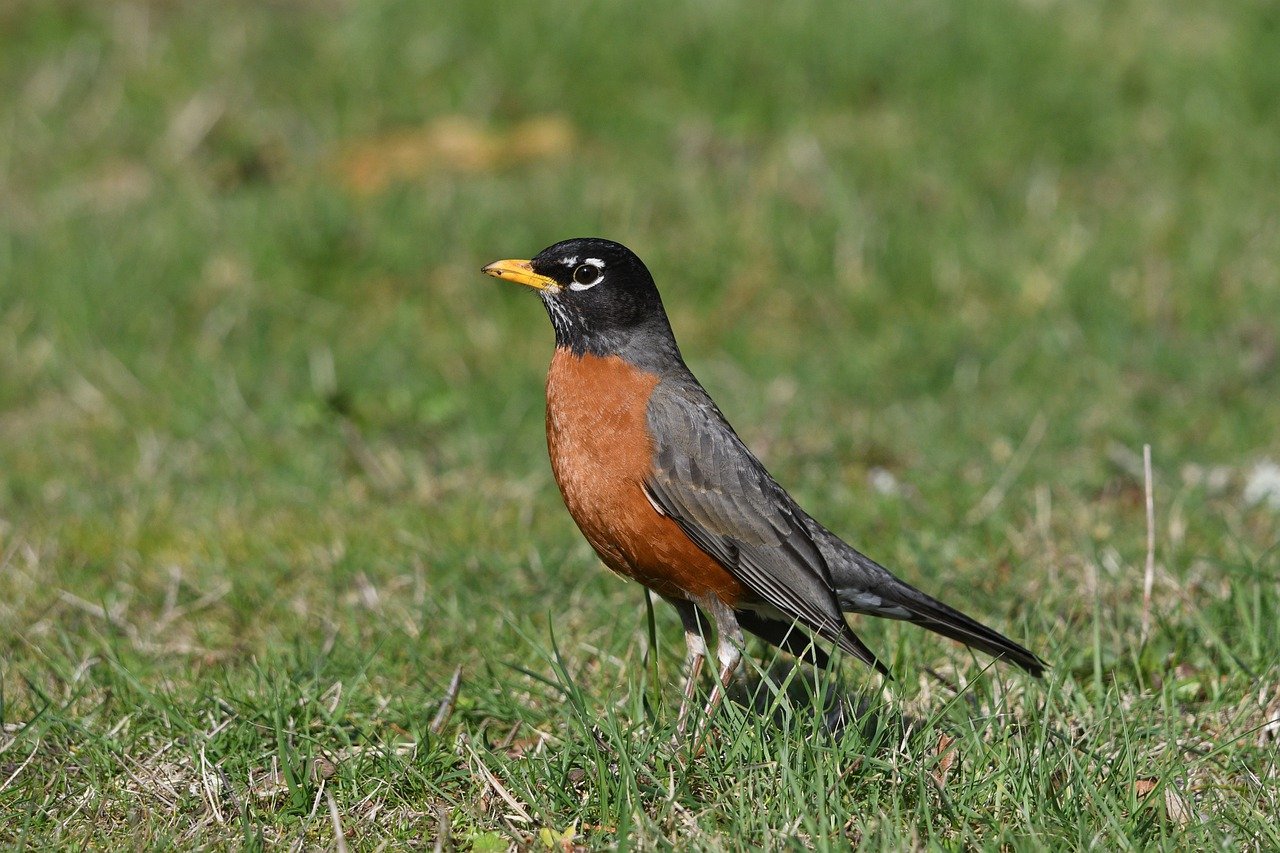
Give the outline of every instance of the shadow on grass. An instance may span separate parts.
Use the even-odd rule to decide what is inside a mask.
[[[886,703],[876,688],[851,689],[836,669],[819,670],[797,661],[779,658],[764,667],[758,665],[743,678],[736,679],[728,694],[728,699],[763,721],[769,721],[780,730],[789,729],[789,720],[797,710],[811,708],[818,710],[822,717],[822,731],[837,738],[856,730],[868,744],[896,743],[925,726],[925,720],[903,714]]]

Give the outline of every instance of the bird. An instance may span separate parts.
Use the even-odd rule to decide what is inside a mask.
[[[890,671],[853,631],[844,615],[860,614],[910,622],[1042,676],[1048,664],[1028,649],[905,582],[831,532],[801,508],[744,443],[684,361],[652,275],[638,256],[624,245],[603,238],[573,238],[549,246],[530,259],[499,260],[481,268],[485,274],[534,289],[554,327],[555,346],[546,381],[546,440],[554,478],[576,526],[609,569],[648,588],[674,606],[682,623],[686,645],[684,694],[677,719],[677,735],[685,732],[699,676],[709,652],[703,630],[708,618],[715,629],[718,675],[703,712],[712,715],[740,664],[746,631],[820,668],[829,664],[828,643],[892,679]]]

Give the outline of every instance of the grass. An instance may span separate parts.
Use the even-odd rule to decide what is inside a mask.
[[[0,10],[0,838],[7,847],[335,847],[426,846],[748,847],[1275,848],[1280,797],[1275,720],[1280,709],[1280,510],[1242,495],[1266,459],[1280,459],[1279,184],[1280,19],[1272,3],[694,4],[329,2],[189,4],[18,0]],[[727,706],[703,757],[670,747],[682,646],[674,613],[657,607],[652,639],[642,591],[603,572],[562,509],[543,456],[541,384],[551,333],[534,301],[477,274],[479,266],[579,234],[611,235],[638,250],[658,278],[687,358],[751,446],[812,513],[912,581],[1026,642],[1054,665],[1043,683],[994,667],[913,628],[862,620],[857,630],[898,674],[890,687],[848,661],[826,676],[791,671],[789,684],[860,697],[864,716],[832,735],[809,700],[762,694],[763,711]],[[1157,545],[1152,632],[1142,637],[1143,443],[1153,446]],[[453,715],[431,728],[457,666],[463,677]]]

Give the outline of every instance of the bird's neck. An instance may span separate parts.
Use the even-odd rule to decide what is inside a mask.
[[[593,329],[579,319],[563,315],[559,307],[548,303],[547,308],[553,324],[557,351],[579,357],[590,356],[602,358],[617,356],[644,370],[661,375],[684,368],[683,359],[665,316],[649,322],[639,327],[626,329]]]

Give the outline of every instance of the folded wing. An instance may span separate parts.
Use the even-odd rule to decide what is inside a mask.
[[[653,392],[646,415],[655,442],[652,472],[644,486],[655,506],[674,520],[689,538],[757,596],[760,603],[835,644],[887,675],[887,670],[845,623],[828,567],[804,522],[807,518],[744,445],[700,387],[664,382]]]

